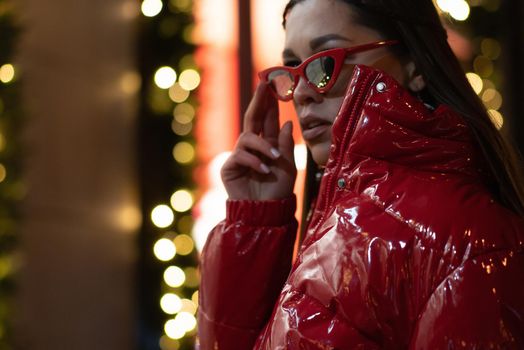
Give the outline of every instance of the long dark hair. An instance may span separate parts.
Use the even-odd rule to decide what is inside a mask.
[[[431,0],[336,0],[345,2],[353,8],[356,22],[380,32],[388,39],[396,39],[402,42],[401,50],[411,58],[424,78],[426,85],[424,98],[436,104],[446,104],[461,114],[468,125],[483,157],[488,174],[488,186],[493,196],[502,204],[524,218],[524,190],[521,161],[515,148],[503,138],[492,122],[485,107],[469,83],[459,62],[448,44],[446,31],[442,25],[437,11]],[[304,215],[308,212],[310,207],[311,193],[316,187],[310,183],[305,185],[307,192],[305,197],[308,202],[304,202]],[[290,0],[284,11],[284,28],[288,13],[297,4],[305,0]],[[318,172],[311,159],[308,165],[308,172]],[[305,177],[312,181],[316,178],[310,174]]]

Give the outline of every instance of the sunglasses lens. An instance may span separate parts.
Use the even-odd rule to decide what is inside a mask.
[[[333,76],[335,65],[335,59],[329,56],[325,56],[314,60],[308,64],[305,70],[305,73],[309,81],[313,84],[318,88],[323,88],[327,86]]]
[[[294,89],[294,81],[292,75],[288,72],[284,70],[276,70],[271,72],[268,76],[268,80],[279,97],[285,98],[291,95]]]

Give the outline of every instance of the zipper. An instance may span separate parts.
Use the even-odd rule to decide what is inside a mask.
[[[356,96],[352,102],[353,106],[348,107],[351,113],[343,138],[336,155],[337,163],[334,170],[326,180],[328,185],[326,200],[322,208],[322,215],[315,228],[314,228],[312,237],[315,237],[318,229],[325,222],[327,214],[327,210],[334,196],[335,186],[334,179],[339,173],[343,163],[341,157],[348,143],[351,139],[355,130],[359,118],[357,114],[362,111],[362,105],[367,95],[364,93],[368,91],[372,84],[371,82],[377,77],[378,73],[373,73],[366,77],[365,79],[356,92],[355,91]]]

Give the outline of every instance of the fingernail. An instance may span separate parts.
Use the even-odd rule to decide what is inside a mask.
[[[264,173],[269,174],[270,172],[270,170],[268,166],[262,163],[260,166],[261,169]]]
[[[270,151],[272,155],[273,155],[275,159],[280,157],[281,155],[281,153],[275,148],[271,148]]]

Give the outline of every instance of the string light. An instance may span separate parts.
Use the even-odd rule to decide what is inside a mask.
[[[437,0],[436,3],[438,7],[441,11],[446,12],[457,21],[465,21],[469,17],[470,13],[470,8],[467,2],[463,0]]]
[[[173,223],[174,219],[174,214],[170,207],[166,205],[158,205],[152,210],[151,215],[151,219],[154,225],[160,228],[165,228],[169,226]]]
[[[503,127],[504,123],[504,119],[501,113],[495,110],[491,109],[487,111],[489,115],[491,120],[498,130],[499,130]]]
[[[141,8],[142,14],[147,17],[154,17],[160,13],[163,7],[163,4],[161,0],[144,0],[142,3]]]
[[[182,88],[186,90],[191,91],[195,89],[199,86],[200,82],[200,76],[198,72],[196,70],[192,69],[188,69],[184,71],[183,71],[180,76],[180,84]]]
[[[195,114],[195,110],[193,106],[191,104],[187,103],[179,103],[175,108],[173,112],[173,115],[176,120],[181,123],[185,124],[193,121]]]
[[[7,84],[13,80],[15,75],[15,70],[13,65],[11,64],[5,64],[0,67],[0,81]]]
[[[182,234],[175,237],[174,242],[174,243],[177,248],[178,253],[183,256],[188,255],[193,251],[194,247],[194,243],[193,239],[189,236],[184,234]]]
[[[195,151],[194,146],[187,142],[178,142],[173,149],[173,156],[176,161],[182,164],[186,164],[191,163],[194,159],[195,155]]]
[[[154,248],[154,253],[157,258],[158,259],[162,261],[169,261],[173,259],[175,257],[176,253],[176,248],[175,244],[171,240],[164,238],[162,238],[155,243]]]
[[[190,134],[193,129],[193,125],[190,123],[186,124],[182,124],[177,121],[178,120],[173,120],[172,125],[172,129],[175,134],[181,136],[185,136],[189,134]]]
[[[160,304],[162,309],[166,314],[173,315],[181,311],[183,306],[182,300],[176,294],[170,293],[166,293],[168,294],[163,295],[160,301]]]
[[[193,288],[198,286],[200,281],[199,275],[197,269],[196,269],[192,267],[187,267],[189,268],[184,269],[184,271],[186,278],[185,283],[188,287],[192,287]]]
[[[481,77],[477,74],[472,72],[468,72],[466,75],[467,78],[472,87],[478,96],[482,91],[484,85]]]
[[[169,96],[172,101],[176,103],[181,103],[185,102],[188,98],[190,94],[190,92],[182,87],[179,83],[176,83],[171,85],[169,91]]]
[[[183,270],[176,266],[169,266],[164,273],[164,280],[168,286],[176,288],[181,286],[184,284],[186,276]]]
[[[167,336],[173,339],[180,339],[184,337],[186,332],[182,326],[181,327],[180,322],[175,320],[176,319],[173,319],[169,320],[165,323],[164,330]]]
[[[174,69],[165,65],[157,70],[154,76],[154,79],[155,83],[159,88],[164,89],[168,89],[174,85],[176,81],[177,77],[177,75]]]
[[[7,171],[4,165],[2,164],[0,164],[0,183],[4,181],[6,179],[7,175]]]
[[[196,320],[195,316],[188,312],[182,312],[178,313],[175,317],[174,321],[177,327],[181,329],[185,332],[189,332],[195,329],[196,327]]]
[[[178,340],[174,339],[171,338],[166,335],[163,335],[160,339],[159,344],[161,349],[164,350],[178,350],[180,347],[180,343]]]
[[[177,190],[171,197],[171,198],[170,202],[173,209],[178,212],[185,212],[189,210],[190,210],[193,205],[193,197],[191,193],[187,190]]]

